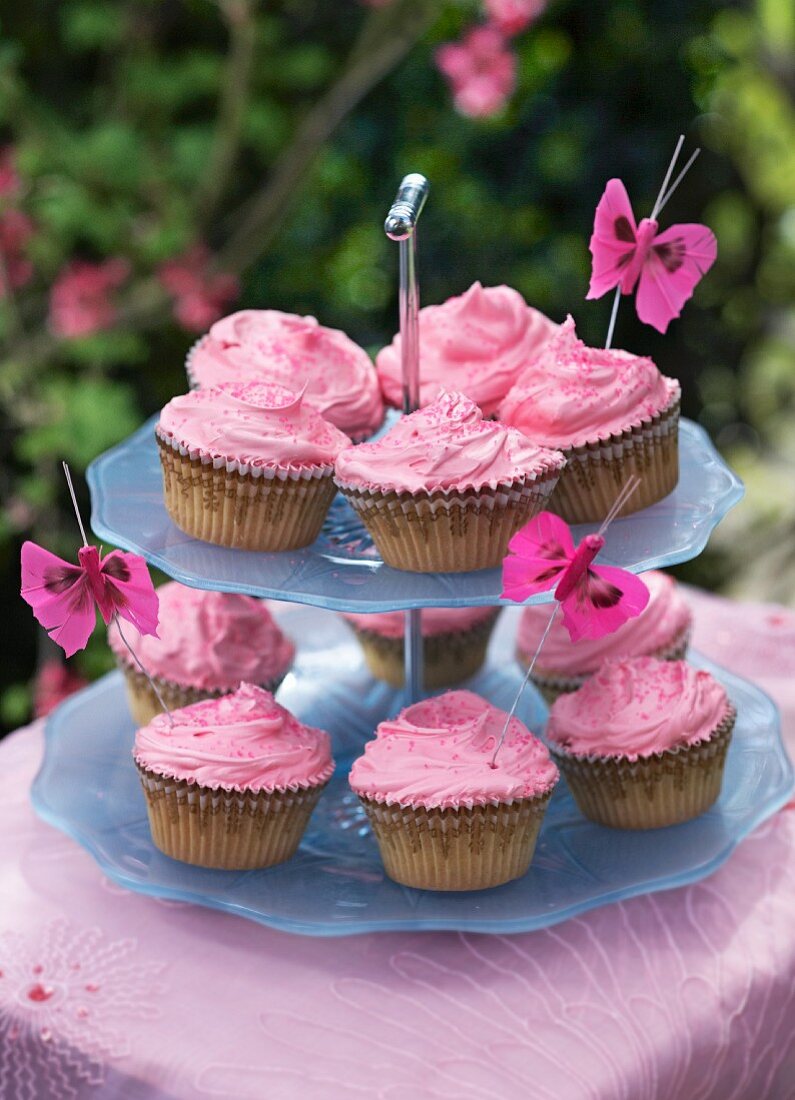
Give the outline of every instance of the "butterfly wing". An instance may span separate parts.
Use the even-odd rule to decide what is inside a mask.
[[[592,274],[587,299],[598,298],[619,284],[635,253],[637,229],[630,202],[624,185],[620,179],[615,178],[608,181],[605,191],[596,208],[593,233],[589,245],[592,256]]]
[[[85,569],[67,562],[34,543],[26,540],[21,549],[21,596],[30,605],[37,620],[48,632],[53,641],[63,648],[67,657],[84,648],[93,629],[96,619],[92,592]]]
[[[642,269],[636,299],[636,307],[639,319],[664,334],[671,320],[679,316],[685,303],[692,295],[696,285],[713,264],[717,255],[717,242],[713,233],[705,226],[696,223],[674,225],[655,237]]]
[[[640,578],[622,569],[608,566],[590,566],[570,594],[562,602],[563,624],[567,629],[573,643],[586,638],[596,639],[616,631],[623,623],[636,616],[646,607],[649,599],[649,590]]]
[[[574,555],[574,545],[569,527],[559,516],[543,511],[513,536],[509,544],[509,554],[503,561],[503,588],[502,597],[517,602],[524,602],[529,596],[553,588]]]
[[[97,597],[106,625],[116,613],[134,625],[142,635],[157,635],[159,601],[144,559],[136,554],[115,550],[101,560],[100,575],[102,583],[102,596]]]

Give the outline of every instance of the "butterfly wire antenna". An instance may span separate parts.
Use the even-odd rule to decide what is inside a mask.
[[[70,470],[66,461],[62,461],[62,465],[67,483],[80,532],[84,546],[89,545],[79,509],[73,484]]]
[[[650,216],[651,220],[656,220],[662,210],[674,193],[701,152],[700,148],[696,148],[669,188],[668,185],[684,141],[684,135],[680,135],[670,163]]]

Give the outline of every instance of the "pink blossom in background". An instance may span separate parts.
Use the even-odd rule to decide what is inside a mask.
[[[6,198],[15,197],[21,191],[21,182],[15,166],[15,151],[11,145],[0,149],[0,198]]]
[[[516,59],[500,30],[491,23],[473,28],[459,43],[447,43],[436,51],[436,64],[450,84],[455,106],[460,113],[472,117],[489,117],[499,112],[514,89],[516,73]]]
[[[0,299],[4,298],[8,292],[9,288],[14,289],[25,285],[33,275],[33,265],[24,253],[25,246],[34,232],[33,223],[25,214],[13,207],[0,212],[0,293]]]
[[[85,679],[56,657],[45,661],[37,674],[34,684],[34,716],[40,718],[47,715],[72,694],[86,686],[87,682]]]
[[[79,261],[73,261],[64,268],[54,283],[50,293],[49,326],[56,335],[67,338],[74,338],[88,335],[111,327],[116,318],[117,312],[111,293],[120,286],[129,274],[129,264],[121,258],[113,258],[99,264]]]
[[[506,36],[514,36],[528,27],[542,12],[546,6],[546,0],[483,0],[484,8],[489,20]]]
[[[158,277],[162,285],[174,297],[174,316],[182,327],[189,331],[205,332],[215,320],[222,316],[225,309],[239,294],[239,282],[233,274],[210,271],[211,254],[205,245],[197,244],[181,255],[163,264],[158,271]]]

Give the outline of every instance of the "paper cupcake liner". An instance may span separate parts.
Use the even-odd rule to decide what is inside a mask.
[[[547,671],[540,671],[537,666],[529,678],[550,706],[559,696],[577,690],[594,674],[596,670],[576,676],[559,676]],[[685,659],[690,640],[690,627],[688,626],[668,644],[651,651],[640,650],[628,656],[647,656],[670,661]],[[526,670],[532,657],[517,647],[516,654],[517,662]]]
[[[153,842],[160,851],[172,858],[201,867],[232,870],[249,870],[270,867],[291,858],[296,851],[325,783],[293,791],[255,792],[237,792],[211,788],[166,777],[136,764],[144,791]]]
[[[667,496],[677,486],[679,475],[678,448],[678,427],[680,411],[680,392],[678,388],[667,407],[655,416],[606,439],[563,450],[567,460],[550,503],[550,508],[570,523],[598,522],[605,518],[630,475],[635,474],[641,478],[641,483],[617,515],[622,516],[636,512]]]
[[[587,817],[599,824],[622,829],[649,829],[682,823],[702,814],[715,802],[720,793],[725,761],[737,712],[730,706],[724,719],[706,740],[632,761],[625,757],[580,756],[550,744],[550,751],[564,776],[580,811]]]
[[[225,465],[204,455],[198,457],[184,453],[158,436],[166,508],[175,524],[187,534],[200,540],[231,548],[273,552],[297,549],[311,544],[317,537],[336,491],[331,467],[248,469],[231,462]]]
[[[496,609],[490,617],[465,630],[450,631],[423,637],[423,684],[426,691],[456,684],[474,675],[484,663],[487,646],[500,610]],[[366,662],[373,676],[397,688],[404,687],[404,638],[388,638],[350,623],[362,648]]]
[[[162,713],[162,708],[152,687],[145,676],[136,668],[121,659],[117,658],[117,663],[124,674],[126,694],[131,714],[137,726],[147,725],[156,715]],[[172,711],[206,699],[217,698],[233,692],[235,688],[224,690],[203,690],[159,677],[153,676],[152,678],[168,708]],[[258,685],[271,693],[275,693],[291,666],[287,666],[280,674]]]
[[[560,473],[556,468],[535,478],[496,487],[462,492],[402,493],[365,489],[338,482],[342,491],[370,533],[385,563],[397,569],[416,572],[462,572],[496,567],[502,564],[511,536],[547,505]]]
[[[551,795],[551,790],[535,798],[494,805],[441,809],[402,806],[361,798],[377,841],[386,872],[395,881],[414,888],[447,891],[484,889],[502,884],[525,875],[532,859],[541,823]]]

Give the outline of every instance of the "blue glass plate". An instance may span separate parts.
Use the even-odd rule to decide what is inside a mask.
[[[499,933],[527,931],[551,925],[591,908],[626,897],[682,885],[712,873],[725,861],[739,840],[786,802],[793,787],[792,770],[781,743],[776,707],[759,689],[695,656],[694,661],[719,676],[740,713],[727,761],[723,792],[717,804],[697,820],[671,828],[637,833],[603,829],[580,816],[562,780],[553,796],[530,872],[520,880],[489,891],[449,894],[412,890],[385,879],[375,843],[356,799],[347,787],[344,762],[357,752],[377,721],[400,706],[400,695],[366,675],[358,647],[347,627],[328,612],[286,606],[280,619],[302,647],[296,667],[279,692],[280,699],[304,719],[331,730],[341,768],[323,795],[297,856],[280,867],[254,872],[220,872],[191,867],[162,856],[151,844],[143,797],[130,755],[134,728],[126,713],[120,674],[114,673],[65,703],[48,721],[45,759],[31,791],[38,814],[86,847],[109,878],[138,892],[215,907],[282,930],[321,936],[392,930],[452,930]],[[486,669],[468,685],[505,706],[513,698],[521,675],[512,659],[517,609],[504,612],[494,636]],[[544,714],[538,697],[528,688],[523,717],[538,729]]]
[[[487,605],[499,603],[500,571],[496,569],[464,574],[414,574],[391,569],[382,563],[365,531],[343,497],[337,496],[321,535],[312,546],[300,551],[269,554],[219,548],[188,537],[172,524],[165,510],[153,419],[127,440],[97,459],[89,469],[93,530],[104,542],[137,552],[172,577],[191,586],[305,603],[337,610],[380,611],[404,607]],[[721,459],[703,429],[684,419],[680,427],[680,478],[678,488],[664,500],[611,526],[600,560],[639,572],[687,560],[701,554],[714,527],[743,494],[742,484]],[[528,602],[547,602],[552,596],[546,592]],[[578,536],[593,528],[578,528]]]

